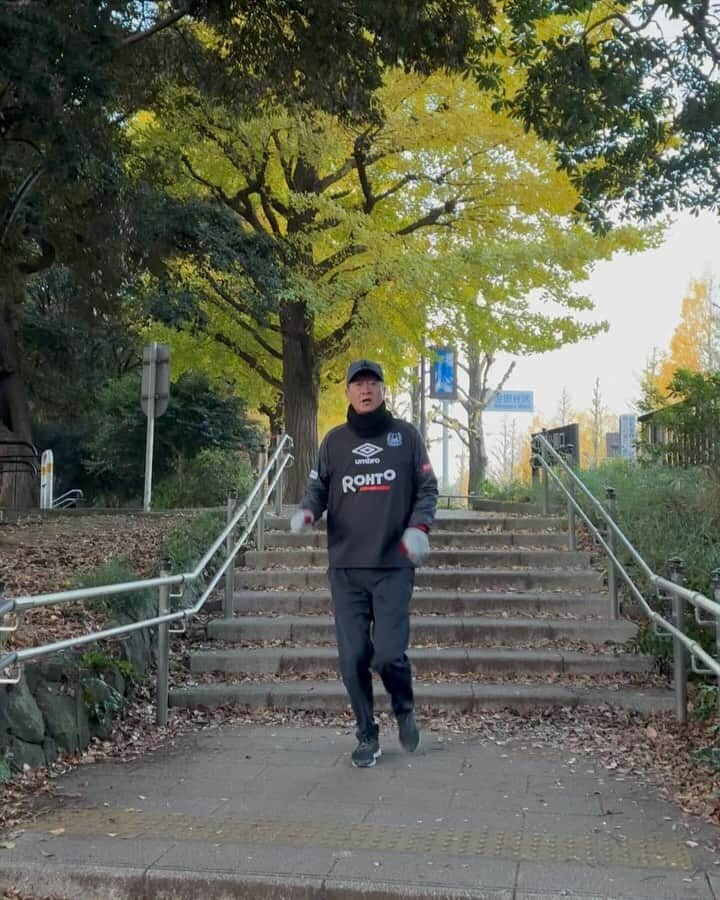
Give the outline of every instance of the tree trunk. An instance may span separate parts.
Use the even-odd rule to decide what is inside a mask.
[[[278,397],[277,401],[269,411],[268,417],[270,433],[272,435],[278,435],[284,432],[284,414],[282,398]]]
[[[468,491],[470,495],[482,495],[488,464],[488,459],[485,441],[482,418],[482,408],[477,404],[485,400],[485,387],[483,383],[483,372],[481,354],[474,348],[468,348],[468,394],[475,402],[467,406],[468,423],[469,463]]]
[[[478,495],[482,494],[487,471],[488,459],[481,419],[481,413],[478,412],[475,417],[478,421],[471,426],[469,433],[469,477],[468,482],[470,495]]]
[[[19,359],[15,315],[15,298],[7,294],[0,294],[0,507],[30,508],[38,505],[39,493],[39,483],[36,465],[38,461],[32,458],[31,451],[25,444],[32,444],[31,415],[26,391],[19,369]],[[7,458],[21,456],[25,458],[23,462],[10,463]]]
[[[320,363],[313,333],[313,323],[303,302],[284,305],[280,314],[283,348],[283,386],[285,431],[293,438],[295,462],[289,470],[286,482],[285,501],[289,503],[298,503],[302,497],[309,472],[316,464],[318,445],[318,420]]]
[[[411,422],[421,431],[421,380],[420,367],[416,367],[416,377],[410,380],[410,384]]]

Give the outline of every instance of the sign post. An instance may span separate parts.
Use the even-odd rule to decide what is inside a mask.
[[[167,409],[169,397],[170,377],[169,363],[170,359],[170,349],[168,345],[155,342],[143,348],[143,369],[141,395],[141,407],[147,418],[143,509],[148,513],[151,508],[153,454],[154,446],[155,419],[163,414]]]
[[[54,498],[54,454],[52,450],[48,449],[43,452],[41,459],[40,474],[41,481],[40,484],[40,509],[52,509]]]

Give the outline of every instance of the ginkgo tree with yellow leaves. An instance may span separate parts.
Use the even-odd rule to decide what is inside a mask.
[[[457,434],[469,453],[469,494],[480,494],[486,477],[488,458],[483,425],[483,412],[506,382],[522,356],[554,350],[563,345],[589,339],[607,328],[607,323],[587,318],[593,303],[577,289],[597,260],[610,258],[617,250],[634,251],[654,240],[654,234],[631,227],[617,229],[600,237],[572,217],[573,193],[564,178],[555,171],[547,157],[544,162],[539,144],[532,173],[525,173],[524,187],[534,202],[519,203],[513,211],[512,229],[504,228],[483,244],[458,251],[452,297],[448,295],[445,309],[447,337],[459,345],[467,387],[459,386],[459,401],[463,411],[463,418],[447,418],[437,409],[434,421],[447,423]],[[498,374],[492,370],[499,357],[516,356]],[[521,168],[526,160],[516,161]]]
[[[714,301],[714,285],[711,277],[691,280],[682,303],[681,318],[670,340],[669,352],[665,354],[655,364],[654,387],[659,396],[666,397],[670,383],[677,369],[684,369],[693,372],[712,372],[720,369],[720,311]]]
[[[166,85],[152,111],[138,116],[132,124],[133,174],[163,182],[169,203],[183,213],[169,223],[165,275],[192,292],[197,306],[187,325],[234,355],[247,369],[248,404],[269,413],[282,409],[282,426],[295,438],[296,460],[287,499],[296,500],[316,454],[321,387],[338,384],[340,369],[352,350],[381,357],[392,378],[438,334],[452,332],[470,348],[542,350],[593,333],[597,326],[577,324],[572,314],[589,303],[566,289],[571,280],[584,274],[593,260],[641,239],[636,232],[622,231],[601,239],[570,217],[578,199],[567,177],[556,174],[549,148],[504,115],[496,114],[474,83],[439,72],[423,77],[392,69],[375,97],[380,114],[371,124],[354,125],[324,113],[267,110],[252,116],[188,88]],[[541,307],[548,297],[566,310],[549,316]],[[525,294],[539,290],[540,309],[534,309]]]

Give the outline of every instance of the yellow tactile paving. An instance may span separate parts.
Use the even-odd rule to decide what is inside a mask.
[[[612,834],[577,835],[479,830],[448,828],[421,829],[416,827],[355,824],[330,821],[292,822],[227,818],[203,818],[190,815],[146,813],[138,809],[93,808],[67,810],[41,818],[28,827],[29,831],[81,836],[107,836],[130,839],[143,836],[178,841],[205,841],[213,843],[252,843],[272,846],[319,847],[435,855],[494,857],[516,861],[569,862],[591,865],[617,865],[638,868],[691,869],[692,865],[689,852],[683,845],[649,839],[624,839]]]

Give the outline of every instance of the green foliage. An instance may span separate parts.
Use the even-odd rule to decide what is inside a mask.
[[[720,428],[718,424],[720,413],[720,372],[707,373],[678,369],[671,380],[666,401],[669,405],[657,410],[649,421],[643,424],[645,437],[649,428],[659,426],[663,429],[663,439],[656,441],[642,440],[639,445],[644,457],[651,460],[658,459],[680,465],[696,465],[709,464],[713,466],[715,479],[720,478]]]
[[[83,289],[68,267],[56,266],[50,271],[34,277],[29,283],[26,298],[19,312],[19,340],[23,348],[22,369],[28,380],[31,406],[36,419],[45,422],[85,422],[98,390],[109,380],[119,377],[130,367],[138,367],[141,354],[139,337],[133,325],[136,313],[127,302],[115,301],[109,309],[98,308],[97,299],[88,305],[78,300]]]
[[[577,472],[596,498],[603,499],[607,486],[615,488],[617,499],[616,522],[653,572],[670,577],[669,559],[677,556],[683,560],[687,587],[713,597],[711,572],[720,566],[720,484],[714,472],[698,468],[691,470],[659,466],[642,466],[619,460],[607,460],[596,469]],[[667,619],[671,616],[671,601],[666,598],[658,598],[629,553],[620,547],[618,551],[619,558],[654,610]],[[649,627],[640,631],[634,643],[637,652],[646,652],[655,656],[661,668],[667,671],[672,653],[672,642],[661,638]],[[714,633],[696,624],[693,608],[688,608],[684,625],[685,633],[710,653],[714,653]]]
[[[698,764],[706,766],[715,771],[720,771],[720,747],[716,746],[707,746],[691,752],[690,757],[692,761]],[[706,716],[704,715],[700,718],[708,719],[717,714],[717,709],[714,712]]]
[[[702,684],[697,687],[693,701],[692,710],[692,717],[696,719],[707,721],[716,720],[718,716],[718,688],[716,684]],[[720,768],[720,748],[711,748],[715,751],[711,755],[712,763],[715,767]],[[698,751],[701,755],[704,751]]]
[[[684,560],[688,587],[707,593],[710,589],[710,572],[720,565],[720,481],[714,471],[698,468],[690,470],[659,466],[642,466],[619,460],[608,460],[593,470],[584,470],[577,473],[597,498],[605,498],[605,487],[615,487],[617,498],[617,520],[620,527],[653,570],[662,574],[668,574],[668,559],[677,556]]]
[[[169,561],[171,572],[185,572],[193,568],[221,532],[225,524],[225,517],[222,513],[215,511],[206,511],[201,513],[190,516],[172,531],[165,542],[163,554]],[[217,554],[217,559],[223,559],[224,549]]]
[[[70,489],[77,488],[82,489],[86,497],[94,493],[94,481],[84,465],[85,452],[84,448],[90,434],[88,425],[82,422],[62,421],[47,422],[36,421],[33,428],[33,442],[41,453],[46,449],[52,449],[54,457],[55,493],[56,497]]]
[[[110,696],[104,700],[98,701],[94,698],[90,692],[84,692],[83,697],[83,701],[88,711],[90,721],[106,727],[109,723],[125,706],[127,702],[124,696],[113,687],[108,685]]]
[[[9,760],[4,756],[0,756],[0,784],[9,782],[12,778],[12,772]]]
[[[128,559],[123,558],[117,558],[108,561],[104,564],[79,576],[73,584],[74,588],[86,588],[99,587],[137,580],[138,576],[134,572]],[[150,591],[141,591],[113,594],[95,598],[86,602],[89,608],[114,616],[120,614],[135,616],[145,608],[150,598]]]
[[[638,630],[636,635],[629,643],[630,650],[635,653],[654,657],[658,668],[664,672],[669,672],[672,663],[673,653],[673,643],[668,637],[663,637],[657,633],[651,624],[642,624]]]
[[[540,488],[519,481],[515,481],[505,484],[500,484],[486,479],[482,484],[479,496],[483,499],[490,499],[502,501],[523,502],[538,502],[540,495]]]
[[[117,671],[124,677],[128,679],[133,679],[135,675],[132,663],[128,660],[120,659],[98,650],[87,650],[81,656],[81,666],[88,671],[98,674],[113,670]]]
[[[235,396],[222,393],[211,385],[207,377],[201,374],[187,373],[171,387],[171,399],[165,414],[156,420],[154,478],[160,481],[175,471],[180,460],[191,460],[202,450],[208,448],[257,450],[261,441],[259,430],[246,420],[244,401]],[[94,428],[87,447],[89,457],[87,466],[101,490],[126,498],[141,495],[143,482],[146,419],[140,408],[140,373],[133,372],[107,385],[100,393],[94,413]]]
[[[203,507],[222,505],[229,496],[243,498],[249,491],[256,480],[246,454],[236,451],[217,448],[202,449],[194,458],[187,461],[180,459],[175,473],[159,482],[153,492],[154,507],[160,509]]]
[[[172,572],[187,572],[194,568],[219,535],[225,524],[225,514],[215,511],[206,511],[190,517],[183,522],[168,536],[164,548],[164,555],[168,562]],[[186,585],[180,603],[174,601],[173,609],[192,605],[203,591],[205,586],[203,577],[199,581]],[[214,573],[225,557],[225,547],[221,546],[202,575],[206,578]]]
[[[720,167],[720,90],[715,71],[720,43],[720,22],[711,4],[677,0],[632,0],[619,6],[588,0],[559,4],[529,0],[516,0],[505,7],[509,27],[482,33],[468,65],[480,84],[494,91],[498,107],[506,109],[554,146],[558,164],[571,174],[583,198],[578,208],[590,215],[600,227],[608,224],[617,210],[645,219],[682,204],[689,208],[714,207],[717,199]],[[505,79],[508,66],[513,67],[514,79]]]

